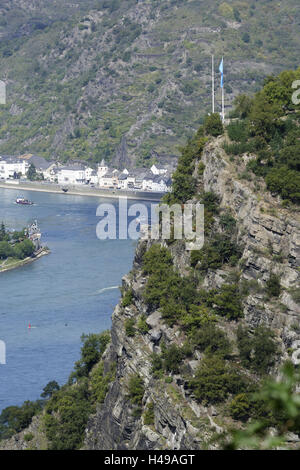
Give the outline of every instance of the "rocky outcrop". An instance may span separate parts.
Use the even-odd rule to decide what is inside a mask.
[[[236,170],[237,166],[232,164],[221,147],[222,139],[206,147],[202,160],[205,165],[205,169],[203,178],[205,190],[214,192],[220,196],[221,202],[221,207],[231,209],[238,222],[239,238],[244,247],[242,278],[256,281],[263,288],[271,273],[279,275],[282,288],[282,293],[276,304],[268,302],[261,293],[250,294],[245,303],[245,317],[248,323],[254,326],[262,322],[272,327],[280,329],[297,325],[300,330],[299,316],[300,312],[299,306],[294,302],[290,293],[299,286],[300,234],[299,212],[285,209],[277,198],[272,197],[266,190],[263,181],[255,177],[255,181],[251,181],[251,174],[244,174],[244,180],[241,176],[245,170],[245,164],[242,158],[239,164],[239,174]],[[258,183],[260,187],[259,192],[257,188]]]
[[[89,421],[86,431],[85,447],[93,450],[114,449],[200,449],[206,440],[212,436],[213,428],[207,417],[209,413],[207,409],[196,404],[185,392],[185,381],[179,376],[174,378],[172,383],[154,379],[151,370],[151,355],[160,349],[159,344],[162,340],[181,344],[182,340],[179,330],[169,328],[162,322],[160,312],[156,311],[147,316],[147,323],[150,328],[148,334],[138,335],[131,338],[126,335],[125,323],[128,318],[136,318],[142,314],[148,313],[148,307],[143,302],[141,294],[146,281],[139,271],[140,252],[145,250],[144,242],[139,245],[135,260],[134,268],[131,274],[123,279],[124,287],[133,289],[134,295],[134,306],[123,308],[120,304],[115,309],[112,320],[112,341],[109,349],[106,354],[105,361],[107,370],[112,362],[117,362],[117,372],[116,379],[111,386],[104,403],[96,414]],[[128,396],[128,379],[137,372],[143,378],[145,387],[145,392],[143,400],[143,410],[150,403],[154,403],[154,420],[151,426],[144,425],[144,416],[134,417],[134,408]],[[201,439],[198,435],[202,428],[202,434]]]
[[[141,268],[144,253],[151,245],[152,241],[139,241],[132,270],[123,280],[123,289],[131,292],[132,301],[130,306],[123,306],[122,301],[116,306],[112,318],[111,342],[103,358],[105,371],[109,372],[113,363],[117,372],[110,386],[104,402],[90,418],[85,431],[84,449],[98,450],[147,449],[218,449],[217,441],[213,437],[229,428],[233,424],[221,406],[205,406],[196,401],[186,382],[194,375],[203,355],[196,350],[192,358],[186,358],[179,374],[154,377],[152,370],[152,354],[161,352],[162,344],[182,346],[186,338],[178,326],[168,327],[162,320],[160,311],[151,311],[144,300],[143,293],[147,280]],[[241,159],[237,166],[227,157],[222,148],[223,138],[212,141],[205,147],[202,159],[205,166],[203,177],[198,187],[219,194],[221,209],[230,209],[237,222],[237,237],[239,245],[243,247],[242,261],[238,268],[239,282],[249,285],[249,291],[243,298],[244,317],[242,321],[252,328],[262,324],[270,327],[274,331],[281,353],[273,373],[278,373],[280,363],[288,358],[295,342],[300,340],[300,312],[295,293],[299,283],[299,272],[300,228],[298,213],[294,210],[284,208],[281,203],[266,192],[263,181],[245,174],[247,158]],[[190,271],[190,257],[182,240],[169,246],[176,267],[183,275]],[[226,267],[214,271],[209,269],[200,286],[205,289],[220,288],[234,272]],[[140,412],[130,398],[129,385],[131,377],[137,374],[143,379],[144,393]],[[272,272],[280,278],[281,295],[275,299],[266,295],[266,285]],[[126,328],[129,319],[134,319],[136,326],[141,318],[145,319],[148,329],[139,330],[137,325],[135,336],[129,335]],[[237,323],[220,320],[220,326],[232,341],[235,337]],[[24,433],[5,443],[6,448],[25,448]],[[153,409],[152,419],[146,421],[146,412],[151,404]],[[296,435],[289,439],[299,439]]]
[[[112,343],[106,357],[107,364],[114,360],[117,364],[117,378],[111,387],[104,404],[90,420],[86,432],[85,447],[92,449],[189,449],[215,448],[210,439],[215,432],[222,432],[226,426],[226,420],[216,408],[207,408],[198,404],[187,389],[184,378],[176,375],[171,384],[161,380],[154,380],[151,373],[151,354],[160,350],[160,342],[182,344],[183,339],[179,330],[175,328],[168,328],[162,321],[158,310],[149,314],[147,306],[143,303],[142,293],[146,280],[141,273],[140,265],[143,251],[147,248],[142,241],[138,248],[132,273],[124,278],[124,287],[133,289],[134,306],[125,308],[118,305],[113,314]],[[250,326],[267,325],[275,331],[282,351],[281,360],[288,359],[288,350],[296,340],[300,340],[300,310],[292,295],[299,281],[299,271],[300,225],[295,212],[283,208],[279,202],[262,189],[259,193],[255,187],[259,183],[240,178],[233,165],[222,150],[222,138],[207,145],[202,160],[205,166],[203,181],[204,190],[219,194],[221,208],[230,208],[237,221],[239,243],[244,247],[241,280],[251,281],[254,287],[244,301],[244,321]],[[138,372],[145,382],[144,409],[150,401],[154,403],[154,421],[152,426],[145,426],[143,417],[135,419],[126,387],[130,376]],[[137,318],[142,314],[146,314],[149,333],[129,338],[126,334],[124,326],[127,318]],[[189,267],[189,256],[183,244],[175,243],[171,248],[175,266],[183,272]],[[282,291],[279,299],[271,301],[263,291],[271,273],[279,275]],[[226,281],[227,271],[208,272],[202,284],[205,288],[219,287]],[[184,365],[193,373],[201,356],[188,362]],[[235,326],[227,324],[226,328],[230,337]]]

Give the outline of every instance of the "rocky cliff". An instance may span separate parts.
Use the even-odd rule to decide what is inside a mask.
[[[84,449],[216,449],[219,445],[215,437],[235,425],[224,403],[210,404],[206,401],[197,399],[189,384],[202,362],[204,353],[196,347],[185,357],[179,370],[170,371],[160,376],[153,373],[153,353],[158,355],[169,345],[186,346],[187,335],[177,324],[170,325],[163,319],[161,309],[152,309],[145,300],[145,287],[148,282],[148,277],[143,268],[143,258],[153,245],[153,241],[139,241],[132,270],[123,280],[123,297],[115,309],[112,318],[111,342],[103,357],[104,373],[110,371],[113,363],[116,369],[115,379],[110,383],[104,403],[97,405],[97,411],[89,419],[85,432]],[[216,290],[235,281],[240,287],[248,285],[242,299],[243,314],[237,321],[219,316],[217,325],[233,343],[233,354],[237,354],[236,333],[239,324],[253,331],[261,324],[273,330],[279,353],[270,373],[277,377],[281,363],[290,357],[295,341],[300,340],[300,311],[295,293],[299,282],[300,226],[297,210],[284,208],[279,199],[272,196],[265,189],[263,180],[246,173],[246,163],[252,158],[250,154],[237,162],[227,156],[222,148],[224,136],[207,143],[202,154],[203,174],[197,178],[198,190],[213,193],[218,196],[221,212],[230,210],[236,222],[236,241],[242,248],[241,259],[237,267],[226,265],[218,269],[209,269],[198,280],[198,288],[207,291]],[[170,250],[174,264],[182,275],[191,271],[191,254],[185,250],[185,241],[177,241],[170,244],[159,242]],[[142,399],[137,410],[137,403],[130,396],[130,379],[137,376],[143,381]],[[266,296],[266,287],[272,275],[276,276],[280,283],[280,294],[276,297]],[[5,448],[25,448],[33,445],[24,442],[24,433],[5,444]],[[259,379],[256,373],[248,372],[257,384]],[[35,441],[36,448],[40,447],[41,437]],[[129,291],[131,300],[123,302]],[[298,441],[297,435],[292,435],[292,440]],[[35,420],[32,427],[38,429]],[[238,360],[234,367],[240,367]],[[196,160],[195,169],[200,164]],[[39,429],[38,436],[43,432]]]
[[[133,305],[125,308],[118,304],[113,315],[112,342],[105,358],[107,366],[112,361],[117,362],[117,376],[108,393],[104,404],[90,420],[86,432],[85,447],[93,449],[188,449],[214,448],[211,439],[214,434],[226,429],[230,422],[216,407],[200,405],[188,389],[182,375],[175,375],[172,383],[156,380],[151,372],[151,353],[159,351],[162,343],[183,345],[185,338],[177,327],[171,328],[164,324],[159,311],[150,312],[143,300],[144,287],[147,281],[141,270],[142,255],[147,247],[147,242],[141,242],[138,247],[132,272],[123,281],[125,290],[132,289],[134,298]],[[240,270],[240,281],[256,281],[261,288],[248,293],[243,302],[244,317],[243,322],[253,328],[263,324],[274,329],[281,353],[276,367],[289,357],[289,351],[295,341],[300,339],[300,308],[293,299],[292,293],[299,283],[300,227],[297,215],[281,207],[280,202],[264,191],[263,181],[251,181],[240,177],[243,171],[243,165],[237,166],[229,160],[221,148],[221,138],[205,147],[202,159],[205,166],[203,178],[199,183],[207,191],[212,191],[220,196],[221,208],[230,208],[238,222],[238,239],[244,248]],[[145,382],[144,409],[150,401],[155,405],[153,426],[145,426],[142,417],[136,420],[132,415],[133,407],[128,397],[126,385],[130,376],[136,373],[140,374]],[[125,324],[127,319],[136,318],[146,314],[149,332],[129,338],[126,334]],[[219,269],[215,271],[210,270],[202,281],[205,288],[219,287],[229,280],[230,270]],[[267,299],[262,291],[272,271],[280,277],[282,293],[276,300]],[[182,272],[189,267],[190,260],[183,243],[178,242],[170,247],[176,264]],[[202,356],[196,352],[195,356],[184,365],[192,375]],[[235,322],[223,322],[222,328],[226,329],[229,336],[233,336],[236,326]]]

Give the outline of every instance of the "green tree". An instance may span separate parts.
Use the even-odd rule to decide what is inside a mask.
[[[44,387],[41,397],[47,399],[51,398],[54,393],[58,391],[59,391],[60,387],[58,383],[55,381],[51,381]]]
[[[218,113],[214,113],[214,114],[209,115],[205,118],[204,123],[204,131],[206,135],[210,135],[214,137],[218,137],[224,133],[224,130],[220,115]]]
[[[37,173],[35,165],[31,163],[28,169],[27,174],[27,178],[32,181],[36,180],[38,176]]]

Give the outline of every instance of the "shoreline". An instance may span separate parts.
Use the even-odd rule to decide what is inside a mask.
[[[50,254],[50,250],[43,248],[40,252],[35,255],[37,256],[25,258],[24,260],[21,260],[10,266],[2,268],[0,266],[0,274],[6,272],[22,267],[28,264],[30,264],[36,261],[42,257],[47,255]]]
[[[156,202],[160,202],[162,197],[163,197],[164,193],[151,193],[135,191],[113,190],[100,189],[88,188],[84,187],[82,188],[78,188],[73,186],[69,188],[68,192],[64,193],[61,188],[53,185],[51,183],[47,184],[37,183],[38,184],[30,183],[12,184],[0,182],[0,188],[5,189],[10,189],[28,191],[52,193],[57,194],[66,195],[89,196],[94,197],[113,198],[111,199],[125,198],[135,200],[139,200]]]

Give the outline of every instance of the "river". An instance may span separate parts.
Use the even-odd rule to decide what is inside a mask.
[[[20,229],[36,218],[43,234],[42,243],[50,248],[51,254],[42,258],[31,264],[10,272],[0,273],[0,339],[6,343],[6,365],[0,365],[0,410],[11,405],[20,405],[26,400],[38,399],[44,386],[51,380],[57,380],[61,385],[67,380],[75,361],[80,358],[81,333],[100,332],[111,327],[111,313],[120,297],[119,287],[123,276],[131,269],[136,242],[129,240],[98,240],[96,236],[96,226],[99,220],[96,216],[96,209],[100,202],[109,202],[117,206],[116,200],[58,194],[40,193],[23,191],[22,195],[36,203],[32,206],[19,206],[13,203],[19,193],[10,189],[0,189],[0,223],[2,219],[9,228]],[[33,328],[28,328],[29,322]]]

